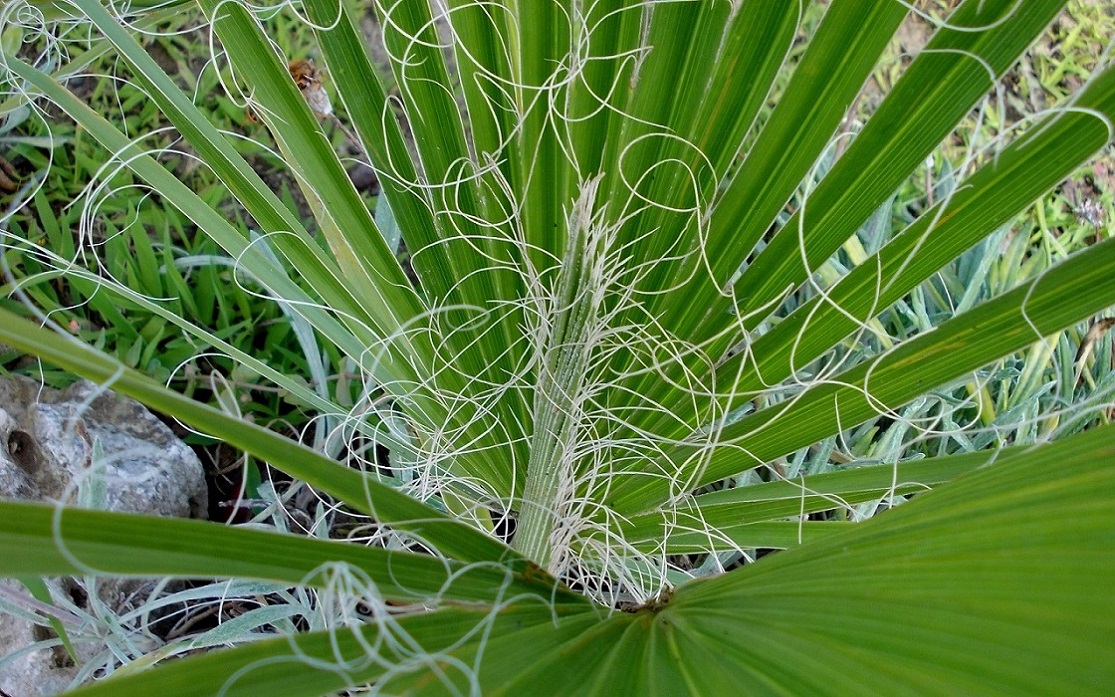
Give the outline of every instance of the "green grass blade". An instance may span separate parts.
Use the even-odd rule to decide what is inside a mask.
[[[225,135],[219,132],[166,74],[128,31],[111,16],[98,0],[78,0],[77,5],[104,34],[135,73],[135,77],[201,157],[252,215],[265,233],[277,233],[275,243],[330,305],[357,318],[368,318],[367,312],[340,277],[335,265],[326,262],[318,252],[318,245],[309,236],[302,224],[286,207],[239,154]],[[28,68],[13,60],[13,68],[26,79]],[[123,146],[109,144],[99,138],[109,150],[117,153]],[[68,108],[73,118],[83,121]],[[40,81],[34,83],[46,92]]]
[[[110,387],[164,413],[172,415],[197,429],[251,454],[323,492],[338,498],[360,511],[373,516],[379,521],[414,533],[444,554],[466,561],[514,560],[517,556],[502,543],[417,501],[403,493],[381,484],[368,475],[346,467],[308,448],[254,424],[237,419],[168,389],[84,344],[41,328],[0,308],[0,341],[33,354],[50,363],[98,383],[110,383]]]
[[[661,260],[647,276],[642,287],[651,292],[679,284],[701,260],[686,253],[704,244],[691,216],[678,215],[677,211],[703,211],[717,197],[717,189],[738,157],[739,146],[755,122],[790,48],[800,19],[798,6],[793,3],[751,3],[737,8],[725,3],[675,3],[655,8],[645,44],[653,48],[640,65],[634,94],[618,142],[623,145],[633,144],[638,137],[655,136],[622,154],[618,168],[629,183],[639,181],[643,172],[654,174],[636,188],[641,199],[655,203],[625,226],[632,237],[646,237],[632,247],[633,257]],[[622,200],[630,195],[618,177],[612,177],[612,199]],[[651,307],[669,303],[669,294],[650,298]],[[662,137],[664,132],[677,137]]]
[[[785,380],[799,367],[807,365],[859,326],[855,320],[865,321],[881,309],[890,306],[952,259],[1010,220],[1043,193],[1063,179],[1111,138],[1110,127],[1096,115],[1115,119],[1115,70],[1107,69],[1081,94],[1076,107],[1084,111],[1064,113],[1036,126],[1034,134],[1015,143],[970,178],[966,186],[951,199],[939,217],[930,212],[894,238],[889,244],[857,267],[829,291],[828,299],[816,298],[805,303],[781,323],[755,341],[749,354],[754,359],[754,370],[745,372],[736,388],[742,395]],[[725,362],[720,369],[728,374],[736,372],[743,355]],[[826,302],[844,311],[840,312],[816,312],[817,306]]]
[[[423,10],[412,18],[411,3],[404,3],[389,12],[392,23],[407,18],[408,23],[383,28],[390,45],[406,57],[406,67],[396,65],[407,122],[415,138],[423,171],[417,172],[388,98],[347,11],[339,15],[336,0],[313,0],[306,5],[309,19],[321,27],[316,32],[334,83],[380,177],[402,232],[423,293],[435,305],[445,307],[437,323],[455,328],[447,341],[456,347],[457,371],[438,377],[439,386],[460,390],[460,381],[451,381],[457,372],[484,377],[496,385],[509,379],[505,364],[516,365],[521,351],[517,332],[520,322],[515,312],[492,313],[481,331],[468,328],[477,321],[478,311],[495,298],[518,297],[520,276],[490,263],[491,259],[517,259],[518,248],[498,239],[499,230],[481,222],[500,218],[488,209],[494,207],[495,186],[482,197],[474,180],[464,133],[439,50],[403,41],[397,34],[423,28]],[[496,405],[499,423],[511,425],[526,418],[524,405],[505,399]],[[484,475],[492,480],[510,479],[506,474],[489,468]],[[437,41],[436,32],[419,31],[424,40]],[[510,346],[514,349],[512,359],[504,356]]]
[[[113,47],[110,42],[98,42],[76,57],[56,67],[52,74],[55,79],[62,83],[85,72],[112,51]],[[132,25],[139,31],[144,32],[165,24],[181,14],[180,10],[174,7],[167,7],[165,3],[159,3],[159,9],[147,12]],[[23,99],[22,95],[10,95],[0,101],[0,113],[7,114],[18,106]],[[41,2],[34,0],[27,4],[40,6],[47,18],[51,12],[61,12],[53,2]],[[73,6],[66,2],[64,16],[68,17],[72,16]],[[186,4],[190,0],[179,0],[180,4]]]
[[[126,162],[134,172],[155,187],[166,200],[196,224],[276,296],[293,301],[291,306],[339,347],[355,357],[362,356],[367,346],[326,312],[279,268],[256,248],[220,214],[208,205],[172,174],[112,125],[51,78],[16,58],[9,56],[7,64],[13,71],[65,111],[107,149]],[[307,278],[336,278],[336,274],[313,254],[297,254],[288,244],[283,250]],[[340,297],[327,287],[318,286],[326,300],[338,302],[334,308],[343,308],[353,303],[350,296]],[[306,252],[317,247],[315,243],[293,246]],[[128,327],[128,323],[122,320],[120,326]],[[361,328],[354,327],[359,337]],[[373,337],[363,332],[368,341]],[[390,376],[381,375],[386,381]]]
[[[55,602],[43,577],[28,576],[21,572],[12,576],[26,588],[33,598],[47,606],[52,606]],[[65,624],[56,616],[44,613],[49,624],[61,642],[63,647],[70,658],[76,662],[80,660],[71,640]]]
[[[751,468],[825,438],[879,414],[893,410],[932,387],[950,383],[1004,355],[1024,348],[1033,342],[1091,316],[1115,303],[1115,282],[1107,271],[1115,261],[1115,240],[1108,240],[1077,254],[1025,284],[948,321],[878,357],[812,387],[785,404],[768,407],[721,429],[719,441],[732,443],[732,447],[720,447],[702,460],[700,447],[681,446],[670,457],[685,472],[701,467],[699,475],[684,479],[689,490]],[[667,497],[670,484],[659,477],[632,477],[612,485],[610,502],[620,511],[631,512],[649,508]],[[785,422],[794,423],[793,430],[770,426]]]
[[[656,529],[647,537],[636,537],[627,538],[637,549],[648,553],[685,554],[695,555],[753,549],[785,549],[808,543],[843,530],[855,524],[847,521],[780,521],[745,523],[736,520],[725,524],[711,535],[705,527],[706,523],[697,518],[680,515],[666,527],[668,532],[664,535]]]
[[[512,76],[519,85],[517,111],[519,120],[516,137],[520,155],[514,163],[518,168],[512,181],[520,199],[520,223],[523,234],[538,267],[545,268],[553,263],[545,254],[563,256],[567,234],[566,217],[561,208],[576,194],[568,188],[570,164],[560,150],[550,103],[552,86],[557,77],[560,64],[569,49],[571,28],[568,7],[559,0],[540,0],[528,4],[516,3],[511,6],[515,16],[510,38],[513,59]]]
[[[828,529],[806,522],[799,539],[795,522],[785,522],[781,519],[832,510],[850,509],[857,504],[920,493],[987,464],[1019,447],[998,452],[988,451],[901,462],[891,465],[867,465],[843,470],[732,488],[699,495],[668,513],[652,513],[633,516],[622,525],[624,539],[646,547],[655,541],[664,540],[670,553],[692,553],[692,548],[726,548],[735,543],[739,548],[788,546],[777,542],[790,542],[794,546],[812,534],[824,534]],[[763,521],[782,521],[767,528]],[[769,544],[742,544],[748,541]]]
[[[881,0],[866,2],[832,3],[780,100],[740,169],[726,189],[708,221],[706,248],[717,252],[709,261],[712,279],[705,273],[698,276],[692,303],[667,309],[664,321],[683,337],[703,321],[703,314],[690,308],[711,308],[723,285],[734,275],[745,256],[758,241],[814,165],[908,9],[902,4]]]
[[[105,307],[116,307],[113,303],[122,299],[160,317],[196,339],[199,345],[210,347],[233,359],[239,367],[253,372],[289,393],[292,402],[321,414],[331,414],[337,411],[337,405],[317,392],[302,381],[295,379],[208,330],[195,324],[165,304],[153,301],[141,294],[110,286],[99,287],[98,297],[111,298],[112,302],[107,302]],[[92,281],[100,279],[96,275],[78,268],[71,268],[64,271],[55,270],[39,273],[21,280],[19,286],[25,290],[64,276],[69,280],[87,278]],[[364,422],[352,425],[390,447],[401,446],[394,434],[388,429],[376,428],[382,421],[376,413],[367,413]],[[321,314],[315,320],[318,329],[329,328],[332,318]],[[6,287],[0,285],[0,295],[5,295]],[[312,312],[313,308],[299,307],[304,310]],[[326,330],[325,335],[332,337]]]
[[[692,497],[695,510],[711,523],[736,521],[749,522],[778,519],[786,516],[830,510],[887,496],[920,493],[982,466],[1022,446],[1002,451],[984,451],[902,462],[891,465],[868,465],[837,471],[728,489]]]
[[[528,604],[496,611],[486,607],[445,609],[434,613],[377,618],[378,624],[357,625],[287,637],[258,641],[228,650],[211,652],[179,660],[151,669],[97,682],[67,693],[76,697],[130,697],[134,695],[165,695],[169,697],[195,697],[199,695],[219,695],[223,697],[315,697],[371,682],[387,673],[414,671],[429,665],[429,654],[479,642],[489,633],[500,633],[519,628],[549,624],[554,619],[551,609],[539,604]]]
[[[791,218],[739,280],[734,290],[741,303],[740,314],[748,314],[771,302],[784,288],[797,286],[806,278],[806,268],[815,269],[835,252],[853,230],[879,207],[969,112],[1061,9],[1065,0],[997,0],[993,2],[966,2],[948,20],[957,27],[991,26],[983,32],[944,27],[937,32],[809,198],[803,211]],[[804,267],[801,248],[806,250]]]
[[[392,551],[339,541],[330,541],[254,529],[231,527],[201,521],[55,507],[33,503],[0,502],[0,575],[70,576],[75,575],[199,578],[252,578],[320,588],[336,581],[337,565],[344,565],[369,577],[383,597],[400,602],[417,602],[434,597],[471,602],[495,602],[502,597],[540,590],[512,578],[506,566],[478,565],[471,567],[426,555]]]
[[[809,390],[790,406],[776,405],[727,427],[722,434],[727,439],[741,438],[739,445],[746,449],[773,434],[761,426],[777,417],[795,422],[794,434],[783,431],[772,440],[781,442],[776,449],[797,439],[797,433],[815,435],[818,428],[826,431],[821,438],[833,434],[840,423],[848,427],[883,411],[895,409],[929,387],[950,383],[1002,356],[1018,350],[1115,304],[1115,284],[1107,272],[1115,262],[1115,239],[1087,249],[1018,288],[943,323],[936,330],[923,334],[868,362],[843,373],[831,382]],[[722,451],[708,469],[722,471],[721,463],[733,462],[727,468],[736,469],[748,457]],[[760,458],[767,449],[762,446],[751,452]],[[819,440],[811,437],[801,445]]]
[[[491,265],[489,259],[515,258],[517,248],[495,240],[494,230],[479,222],[496,217],[484,207],[488,198],[480,195],[462,121],[428,4],[408,2],[378,7],[385,44],[391,55],[406,117],[418,151],[422,172],[416,171],[385,93],[346,11],[339,15],[336,2],[315,0],[307,5],[309,19],[325,28],[316,31],[339,92],[375,166],[382,173],[389,200],[400,209],[399,221],[424,294],[438,305],[482,307],[493,297],[508,298],[518,289],[518,277]],[[464,371],[477,376],[497,364],[500,342],[486,341],[465,342],[462,338],[476,333],[462,330],[452,340],[467,347],[456,357]],[[449,308],[445,323],[464,326],[476,318]],[[512,337],[516,323],[498,320],[505,345]]]
[[[418,181],[418,175],[388,98],[387,92],[368,55],[364,39],[359,35],[350,8],[331,0],[310,0],[304,4],[308,19],[316,25],[315,31],[332,81],[336,84],[342,103],[391,203],[392,212],[401,227],[411,233],[408,243],[413,251],[423,246],[412,236],[435,233],[435,225],[426,196],[408,185]],[[423,272],[424,286],[429,284]],[[440,284],[433,280],[435,288]]]
[[[626,694],[637,687],[658,684],[676,693],[716,696],[744,690],[771,694],[1103,694],[1115,678],[1115,661],[1111,660],[1110,620],[1115,614],[1115,597],[1105,591],[1115,570],[1110,509],[1115,503],[1115,472],[1108,463],[1115,444],[1115,428],[1109,427],[1002,458],[997,463],[859,525],[710,580],[683,584],[671,597],[634,614],[619,613],[589,628],[577,617],[493,639],[485,648],[479,683],[482,694]],[[459,655],[467,662],[476,649],[466,646]],[[446,689],[429,683],[425,695]],[[458,686],[467,684],[450,668]]]
[[[452,422],[470,423],[482,439],[491,437],[484,420],[465,409],[450,415],[445,405],[430,397],[422,367],[437,364],[429,334],[421,331],[425,311],[371,218],[290,77],[243,8],[226,5],[219,27],[237,47],[246,64],[240,70],[258,78],[256,96],[268,108],[266,113],[294,125],[278,129],[277,136],[294,165],[301,182],[315,182],[305,193],[329,212],[321,221],[341,266],[323,261],[318,243],[295,231],[302,229],[226,141],[185,98],[136,41],[96,1],[82,0],[84,9],[150,85],[151,94],[220,175],[227,177],[236,195],[277,234],[269,238],[288,257],[306,281],[342,319],[348,331],[339,330],[337,322],[330,322],[322,332],[374,375],[378,383],[411,406],[413,415],[441,428]],[[235,257],[247,244],[240,235],[230,236],[231,227],[162,168],[143,158],[141,175],[160,190],[180,193],[174,204],[192,218],[203,218],[199,224]],[[16,71],[57,101],[62,101],[83,125],[98,121],[98,139],[112,150],[132,154],[134,146],[65,91],[28,67],[13,60]],[[296,300],[291,306],[322,328],[326,318],[314,308],[320,305],[293,284],[265,268],[254,268],[251,274],[265,284],[273,284],[275,296]],[[491,446],[470,457],[458,458],[457,467],[473,464],[503,497],[509,493],[511,476],[501,458],[493,455]],[[444,371],[440,388],[460,392],[462,380],[457,372]]]
[[[303,96],[256,21],[242,5],[204,0],[199,3],[213,22],[213,26],[231,60],[238,78],[247,82],[261,118],[266,122],[311,202],[321,202],[315,213],[348,284],[352,286],[367,316],[373,322],[379,336],[393,336],[425,310],[344,169]],[[416,345],[409,349],[429,358],[430,348]]]

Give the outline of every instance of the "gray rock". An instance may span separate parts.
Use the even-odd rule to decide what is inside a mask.
[[[42,389],[37,382],[18,376],[0,379],[0,454],[0,497],[77,503],[77,488],[103,489],[103,497],[95,507],[109,510],[183,517],[206,517],[207,495],[203,469],[195,454],[142,405],[83,380],[62,391]]]
[[[44,389],[34,380],[16,376],[0,378],[0,497],[58,502],[116,511],[183,517],[206,517],[207,493],[203,468],[193,451],[142,405],[88,382],[80,382],[63,391]],[[127,612],[150,593],[153,583],[128,579],[98,580],[91,603],[85,583],[77,579],[53,579],[46,581],[57,604],[68,605],[79,614],[93,610],[69,629],[79,659],[76,664],[63,648],[33,650],[0,663],[0,690],[11,695],[29,696],[54,694],[66,688],[82,670],[108,657],[103,639],[105,609],[112,615]],[[10,656],[55,635],[51,629],[34,623],[26,614],[36,603],[17,581],[0,582],[0,606],[16,612],[0,614],[0,657]],[[103,618],[89,624],[90,615]]]
[[[96,581],[96,602],[91,604],[85,582],[67,578],[51,578],[44,581],[54,600],[49,613],[61,617],[74,650],[74,656],[62,645],[31,650],[35,643],[58,639],[53,629],[27,617],[26,609],[41,607],[20,582],[8,579],[0,580],[0,602],[23,613],[0,615],[0,655],[4,661],[0,668],[0,688],[5,694],[32,697],[58,694],[103,672],[104,666],[117,660],[108,644],[115,635],[117,647],[123,642],[143,651],[156,650],[160,644],[153,638],[113,622],[112,617],[127,611],[148,597],[155,585],[148,581],[108,579]]]

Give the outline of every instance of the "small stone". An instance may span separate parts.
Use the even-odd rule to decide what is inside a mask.
[[[380,184],[377,176],[372,168],[363,164],[352,167],[348,172],[351,180],[354,186],[358,191],[371,195],[378,195],[380,191]]]

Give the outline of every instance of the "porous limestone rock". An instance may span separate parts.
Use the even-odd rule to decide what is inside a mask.
[[[184,517],[206,517],[207,492],[202,465],[193,451],[142,405],[89,382],[79,382],[64,390],[45,389],[37,382],[20,376],[0,377],[0,497],[35,501],[62,502],[115,511]],[[0,689],[11,696],[53,695],[69,685],[80,669],[61,647],[30,652],[0,663]],[[16,614],[0,613],[0,657],[9,656],[53,635],[52,631]],[[97,582],[96,599],[113,614],[125,612],[150,591],[150,583],[110,579]],[[81,581],[74,579],[49,580],[55,598],[66,597],[79,609],[88,610],[90,602]],[[105,650],[104,644],[95,640],[101,630],[88,626],[74,634],[79,661],[87,661]],[[0,592],[0,606],[31,608],[35,602],[18,582],[4,582]]]

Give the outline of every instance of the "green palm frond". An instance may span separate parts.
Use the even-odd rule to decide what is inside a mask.
[[[0,574],[23,576],[81,573],[246,578],[318,588],[324,602],[376,604],[370,617],[340,611],[329,628],[174,661],[79,688],[74,694],[325,694],[368,684],[388,694],[650,694],[936,692],[1096,693],[1115,679],[1110,631],[1115,605],[1101,590],[1113,570],[1115,476],[1104,461],[1115,436],[1101,413],[1111,386],[1080,396],[1075,383],[1084,362],[1059,359],[1072,328],[1115,305],[1115,240],[1105,239],[1026,277],[1009,262],[1029,244],[1004,232],[1028,207],[1112,141],[1115,71],[1102,64],[1069,101],[980,138],[967,125],[1003,102],[987,95],[1065,5],[1061,0],[965,0],[942,20],[895,0],[769,1],[491,0],[373,0],[380,42],[371,52],[354,5],[323,0],[264,10],[238,1],[199,0],[225,93],[258,115],[313,218],[299,219],[242,154],[239,138],[221,130],[147,51],[131,22],[138,7],[73,0],[22,6],[89,33],[157,107],[253,222],[249,232],[172,174],[145,145],[66,88],[66,61],[4,54],[6,85],[12,101],[55,106],[190,222],[358,377],[349,403],[336,402],[143,296],[130,300],[287,391],[305,410],[337,418],[348,444],[373,442],[390,449],[390,464],[336,459],[175,393],[72,338],[0,309],[0,341],[145,402],[284,471],[396,535],[386,550],[197,523],[0,503]],[[280,10],[312,27],[314,50],[337,96],[328,115],[293,77],[267,22]],[[352,184],[332,135],[332,119],[349,129],[384,187],[373,211]],[[1042,411],[992,395],[996,360],[1024,354],[1013,374]],[[894,35],[914,21],[933,30],[916,56],[895,55]],[[925,168],[937,181],[924,200],[897,207],[895,194]],[[901,67],[886,95],[865,99],[879,65]],[[11,292],[58,278],[57,271],[14,277]],[[26,249],[29,241],[3,231],[4,249]],[[1002,435],[1024,421],[1030,438]],[[406,244],[401,258],[389,224]]]

